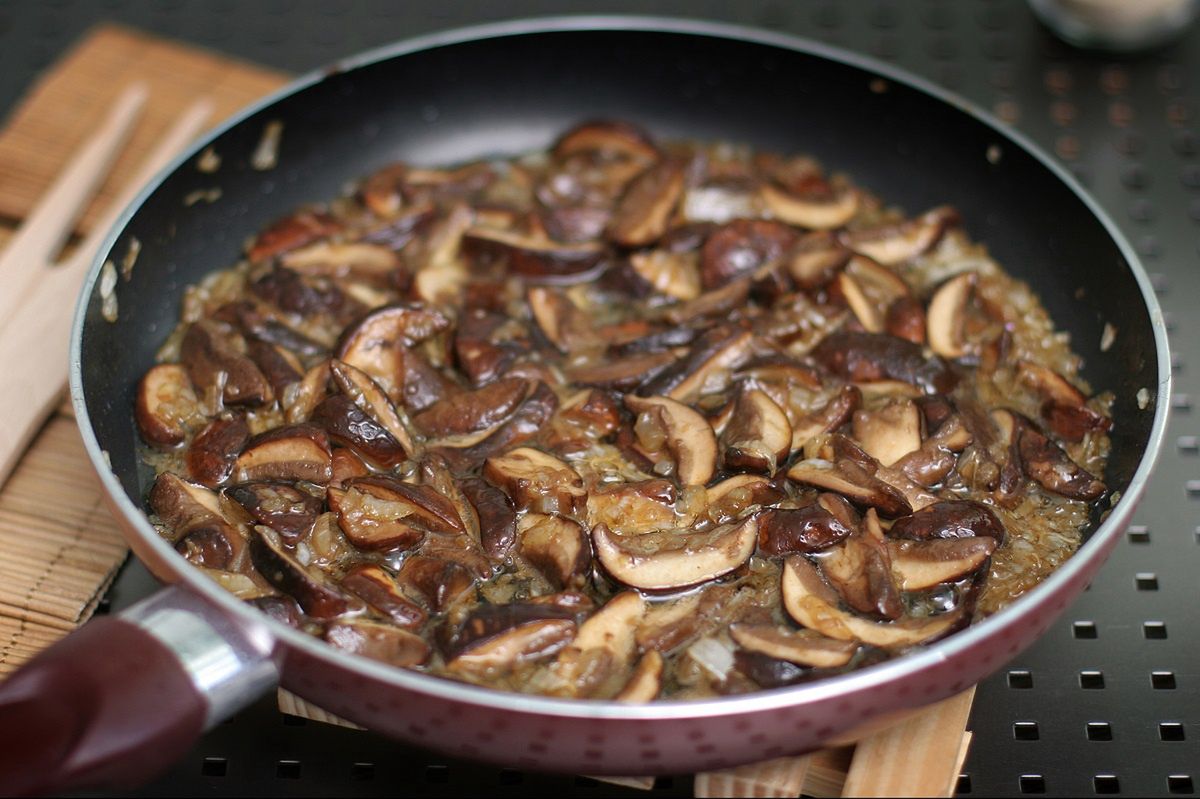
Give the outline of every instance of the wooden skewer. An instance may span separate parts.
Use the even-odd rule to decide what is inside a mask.
[[[0,486],[5,482],[40,426],[58,403],[66,383],[68,367],[69,331],[74,305],[70,299],[77,295],[82,276],[116,217],[150,179],[184,146],[198,135],[211,111],[211,103],[200,101],[183,114],[147,159],[138,174],[106,214],[105,223],[97,226],[75,253],[59,267],[42,270],[40,279],[23,297],[0,330],[0,360],[11,369],[6,378],[6,389],[0,397],[0,417],[6,421],[0,428]]]
[[[0,272],[8,287],[0,297],[0,320],[10,318],[15,308],[24,302],[32,285],[40,278],[69,235],[73,224],[109,170],[111,164],[127,139],[147,97],[147,88],[142,84],[134,84],[125,89],[118,98],[104,123],[77,153],[10,240],[7,249],[0,258]]]

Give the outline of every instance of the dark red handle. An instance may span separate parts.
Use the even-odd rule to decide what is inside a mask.
[[[0,796],[41,794],[94,785],[129,786],[152,778],[181,756],[204,730],[207,705],[177,657],[155,637],[131,622],[113,618],[97,618],[29,662],[0,685]]]

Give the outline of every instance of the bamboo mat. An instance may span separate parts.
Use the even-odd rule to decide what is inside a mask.
[[[103,116],[118,92],[134,79],[147,83],[151,99],[134,133],[96,199],[82,217],[77,232],[85,232],[171,122],[193,100],[204,94],[213,100],[218,120],[284,83],[285,75],[122,27],[104,26],[94,29],[36,83],[0,133],[0,220],[0,246],[53,180],[71,154]],[[41,432],[0,494],[0,678],[89,618],[128,551],[103,503],[100,486],[90,467],[67,403]],[[696,777],[696,796],[815,796],[950,795],[970,737],[962,735],[973,693],[969,691],[870,738],[866,744],[830,748],[804,757],[782,759]],[[328,723],[356,726],[280,690],[280,711]],[[652,788],[650,777],[607,778],[629,787]],[[894,781],[900,772],[912,775],[907,783]]]
[[[106,114],[117,93],[134,80],[145,82],[151,94],[140,121],[98,196],[82,218],[78,231],[84,233],[181,111],[196,98],[206,95],[215,103],[214,123],[285,82],[282,74],[120,27],[102,26],[88,33],[60,62],[42,76],[10,116],[0,136],[0,217],[8,221],[0,230],[0,245],[52,182],[77,147]],[[43,429],[0,494],[0,677],[89,618],[128,550],[103,503],[101,489],[88,461],[67,403]]]

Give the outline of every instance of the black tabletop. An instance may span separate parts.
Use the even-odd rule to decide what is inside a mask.
[[[305,71],[360,50],[426,32],[496,19],[580,12],[667,14],[728,21],[807,36],[894,62],[966,96],[1033,137],[1077,174],[1124,229],[1150,271],[1168,316],[1176,384],[1167,444],[1133,524],[1095,583],[1035,647],[980,686],[971,722],[975,742],[959,782],[959,795],[1194,795],[1200,774],[1200,435],[1191,398],[1200,395],[1198,378],[1200,198],[1200,29],[1171,46],[1132,60],[1082,54],[1061,44],[1038,25],[1025,3],[1014,0],[964,0],[787,2],[783,0],[616,2],[593,3],[514,0],[504,3],[449,3],[444,0],[0,0],[0,110],[10,111],[35,78],[92,24],[113,20],[290,71]],[[623,790],[582,777],[544,776],[456,762],[373,735],[283,717],[269,697],[211,732],[166,777],[142,790],[141,795],[612,795]],[[119,608],[153,588],[149,576],[136,563],[125,567],[108,604]],[[691,795],[689,776],[659,779],[655,795]]]

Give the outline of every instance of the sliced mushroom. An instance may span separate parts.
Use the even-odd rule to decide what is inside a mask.
[[[591,548],[586,531],[576,522],[563,516],[534,513],[526,513],[517,524],[518,547],[521,555],[557,589],[583,587],[591,563]]]
[[[463,236],[464,252],[470,257],[478,258],[483,261],[498,260],[506,262],[511,273],[521,276],[532,282],[561,285],[572,284],[592,279],[597,275],[597,267],[604,255],[604,249],[596,242],[565,243],[515,232],[472,226]]]
[[[721,287],[704,292],[694,299],[678,303],[667,308],[664,315],[667,321],[678,326],[693,324],[698,320],[723,318],[739,308],[744,308],[752,286],[752,276],[748,275],[736,279]]]
[[[473,476],[459,481],[459,488],[474,508],[479,518],[480,532],[480,543],[485,552],[494,560],[502,560],[507,557],[516,540],[516,514],[508,497],[505,493],[484,480]]]
[[[284,542],[291,545],[303,538],[311,529],[322,509],[322,499],[287,483],[271,482],[253,482],[239,484],[225,489],[225,495],[237,502],[257,524],[265,525],[278,533]]]
[[[655,377],[677,361],[677,356],[670,351],[640,353],[615,360],[606,360],[599,363],[589,362],[569,365],[564,370],[565,377],[573,383],[580,385],[622,391],[633,390],[646,381]]]
[[[564,354],[577,350],[602,344],[595,332],[591,321],[586,315],[566,294],[554,289],[533,285],[527,292],[527,303],[533,317],[546,339]]]
[[[558,406],[558,397],[546,383],[539,381],[531,392],[513,414],[482,441],[462,449],[444,448],[440,451],[455,468],[461,471],[470,471],[489,457],[534,438],[551,419]]]
[[[277,534],[269,528],[256,525],[250,538],[250,556],[256,570],[271,584],[296,600],[306,615],[319,620],[331,619],[355,609],[354,604],[342,593],[329,583],[320,571],[306,568],[291,554],[284,549]]]
[[[187,435],[188,423],[199,414],[198,401],[184,367],[177,364],[159,364],[148,370],[138,384],[135,411],[136,422],[144,440],[152,446],[163,449],[171,449],[183,443]]]
[[[666,397],[641,397],[626,395],[625,402],[628,408],[638,414],[638,435],[641,446],[650,452],[666,452],[674,464],[674,476],[682,485],[705,485],[715,472],[717,452],[716,437],[704,417],[686,405]]]
[[[169,532],[168,540],[173,544],[190,533],[206,528],[214,528],[226,535],[240,535],[225,515],[221,507],[218,495],[204,486],[189,482],[170,472],[162,472],[156,479],[148,498],[150,507],[160,518]]]
[[[896,521],[889,531],[889,538],[909,539],[921,541],[933,539],[958,539],[976,537],[987,537],[1003,543],[1005,535],[1005,528],[994,512],[981,503],[969,500],[944,500]]]
[[[619,245],[627,247],[642,247],[653,243],[663,236],[670,218],[682,195],[684,184],[684,173],[680,165],[674,161],[664,160],[648,169],[632,181],[617,205],[608,232],[609,238]]]
[[[190,478],[211,488],[221,485],[230,477],[240,454],[249,439],[249,429],[245,417],[240,414],[216,418],[197,434],[187,449],[184,460]]]
[[[604,525],[598,525],[591,531],[596,555],[607,571],[617,580],[632,587],[653,590],[680,588],[708,581],[734,570],[747,561],[753,553],[758,533],[757,518],[753,516],[739,522],[719,526],[708,531],[669,530],[635,536],[617,537]]]
[[[577,634],[569,646],[559,653],[553,668],[556,677],[563,682],[569,695],[594,697],[611,696],[626,685],[636,647],[635,632],[646,611],[646,602],[634,591],[625,591],[615,596],[579,626]]]
[[[652,250],[634,253],[629,258],[630,269],[654,291],[681,301],[690,301],[700,296],[701,288],[696,256],[690,253],[674,253],[658,248]]]
[[[659,156],[659,152],[646,133],[626,122],[603,120],[582,123],[563,134],[554,144],[551,151],[554,157],[561,160],[580,153],[598,152],[643,161],[655,161]]]
[[[700,271],[702,284],[705,290],[716,289],[753,272],[763,265],[781,260],[797,240],[797,233],[786,225],[776,221],[738,219],[721,226],[708,237],[702,250]]]
[[[180,346],[180,358],[194,387],[205,395],[215,391],[219,392],[225,404],[263,405],[275,398],[270,384],[252,360],[244,354],[244,342],[232,328],[225,324],[209,319],[204,319],[189,325]]]
[[[902,591],[916,591],[928,589],[942,583],[957,581],[979,570],[998,546],[997,539],[989,537],[934,539],[920,541],[914,540],[888,540],[887,547],[893,572]]]
[[[587,520],[590,527],[602,524],[622,535],[637,535],[688,523],[680,521],[676,511],[677,492],[673,483],[663,478],[643,481],[618,483],[608,486],[600,486],[589,492],[587,500]]]
[[[412,595],[420,599],[434,613],[442,612],[454,604],[456,600],[474,587],[475,581],[470,571],[455,561],[419,554],[414,554],[406,559],[397,577],[398,582]]]
[[[302,210],[277,221],[258,234],[248,251],[248,259],[253,263],[258,263],[338,232],[342,225],[331,215],[322,211]]]
[[[314,410],[324,398],[330,381],[329,360],[324,360],[311,368],[305,373],[301,381],[289,387],[281,397],[281,404],[287,423],[295,424],[309,421]]]
[[[781,590],[784,609],[797,623],[830,638],[846,641],[859,641],[886,649],[897,649],[929,641],[951,631],[964,620],[965,614],[962,604],[947,613],[920,619],[908,618],[893,622],[877,622],[864,619],[839,609],[837,595],[821,576],[817,569],[800,554],[785,559]]]
[[[811,458],[799,461],[788,470],[787,476],[797,482],[840,494],[859,506],[876,508],[880,514],[892,518],[906,516],[912,512],[911,504],[896,488],[870,474],[859,465],[847,459],[840,459],[835,463],[823,459]]]
[[[828,548],[847,538],[853,531],[853,527],[840,520],[819,504],[791,509],[768,509],[759,515],[758,529],[758,552],[768,556],[784,556],[796,553],[811,554]]]
[[[866,255],[885,265],[895,265],[911,259],[927,251],[935,245],[948,227],[958,223],[959,217],[954,208],[940,207],[929,211],[919,217],[896,224],[844,233],[841,238],[845,245],[856,252]]]
[[[844,270],[835,279],[835,285],[838,290],[864,330],[871,333],[882,333],[885,327],[885,322],[883,311],[870,299],[854,277]]]
[[[429,614],[405,595],[395,577],[387,570],[377,564],[363,563],[351,568],[340,582],[341,587],[365,601],[370,606],[386,616],[397,626],[411,630],[417,630],[424,625]]]
[[[338,359],[366,373],[382,388],[393,401],[401,401],[402,375],[402,350],[427,339],[447,329],[450,323],[447,317],[437,309],[418,305],[401,305],[388,306],[373,311],[343,333],[335,352]]]
[[[854,217],[860,206],[858,193],[852,190],[846,190],[829,195],[798,196],[767,183],[760,188],[760,195],[765,205],[775,217],[789,224],[813,230],[826,230],[841,227]]]
[[[724,523],[736,519],[755,506],[767,507],[786,499],[787,495],[776,480],[770,480],[758,475],[734,475],[708,488],[703,494],[707,505],[706,514],[713,522]]]
[[[409,455],[402,444],[379,422],[356,404],[350,397],[343,395],[334,395],[324,399],[314,410],[311,416],[311,423],[324,431],[332,441],[342,446],[350,448],[366,460],[384,469],[390,469],[406,461]]]
[[[511,415],[528,393],[530,388],[529,381],[519,378],[506,378],[486,385],[474,391],[459,393],[436,402],[413,418],[413,422],[428,436],[435,438],[467,435],[493,429]]]
[[[255,338],[249,338],[246,343],[247,353],[268,381],[276,397],[281,397],[289,385],[301,381],[303,374],[303,368],[296,356],[284,348]]]
[[[683,403],[692,402],[702,394],[719,392],[727,385],[731,374],[749,359],[754,336],[751,331],[716,328],[704,335],[694,343],[687,357],[643,385],[641,391],[645,394],[660,394]]]
[[[818,668],[836,668],[848,664],[860,647],[856,642],[826,638],[789,630],[772,625],[738,623],[730,625],[729,632],[734,641],[744,649],[800,665]]]
[[[930,301],[927,319],[928,342],[931,349],[938,355],[949,359],[959,358],[968,354],[969,350],[963,335],[967,303],[977,281],[977,275],[973,272],[964,272],[948,280],[939,287]]]
[[[389,433],[408,456],[416,453],[417,448],[405,422],[397,409],[385,394],[381,387],[365,372],[348,363],[333,359],[330,364],[330,370],[334,380],[342,391],[364,412]]]
[[[327,626],[324,637],[326,641],[341,650],[400,667],[409,667],[422,664],[430,657],[431,649],[422,637],[391,624],[364,619],[352,619],[338,622]]]
[[[647,703],[659,697],[662,689],[662,680],[664,668],[664,661],[662,656],[658,651],[650,650],[642,656],[626,684],[614,698],[614,701],[624,703]]]
[[[363,306],[344,292],[334,283],[328,279],[306,277],[282,266],[277,266],[250,284],[250,291],[263,302],[283,313],[323,319],[341,325],[346,325],[365,310]]]
[[[907,340],[919,345],[925,344],[927,323],[925,311],[919,300],[910,296],[900,296],[891,302],[887,309],[884,319],[884,332],[896,337]]]
[[[862,446],[865,451],[885,466],[890,466],[922,445],[921,426],[922,417],[919,408],[911,400],[900,399],[871,410],[864,409],[855,412],[852,419],[853,436]]]
[[[1039,431],[1029,422],[1017,430],[1017,447],[1024,472],[1045,489],[1071,499],[1089,502],[1096,500],[1107,491],[1106,485],[1074,462],[1064,450]]]
[[[367,485],[355,487],[352,480],[344,489],[330,487],[326,493],[330,509],[337,514],[339,527],[350,542],[360,549],[386,551],[411,549],[423,540],[427,532],[424,527],[416,524],[409,518],[413,515],[412,504],[376,486]]]
[[[851,251],[838,242],[835,236],[826,232],[809,233],[799,238],[786,258],[787,271],[800,288],[807,290],[813,290],[828,283],[847,263],[852,254]]]
[[[862,391],[854,386],[845,386],[823,406],[802,418],[794,425],[791,446],[792,451],[803,450],[810,441],[820,435],[833,432],[851,420],[853,414],[862,404]]]
[[[331,451],[328,437],[323,429],[311,424],[297,424],[275,428],[252,438],[237,459],[235,466],[236,481],[241,482],[263,480],[306,481],[319,484],[327,484],[331,476]]]
[[[919,387],[927,393],[946,394],[959,380],[947,364],[939,357],[926,358],[920,346],[910,341],[885,334],[850,332],[835,332],[822,340],[812,352],[814,359],[836,376],[857,383],[867,383],[884,380],[897,380]]]
[[[893,577],[887,549],[884,544],[882,532],[873,508],[865,514],[862,529],[856,529],[838,545],[822,552],[819,562],[820,571],[837,590],[847,605],[858,612],[894,620],[903,614],[904,609],[897,586]]]
[[[475,309],[460,316],[454,335],[454,351],[457,364],[472,384],[478,386],[492,381],[507,372],[518,355],[528,348],[523,329],[517,337],[512,335],[513,323],[504,316],[479,309]]]
[[[724,446],[724,463],[727,468],[752,470],[773,474],[775,470],[788,456],[792,443],[792,428],[783,410],[763,391],[755,389],[740,394],[734,404],[732,417],[722,434],[722,442]]]
[[[1044,400],[1041,413],[1053,432],[1068,441],[1079,442],[1090,432],[1103,432],[1111,429],[1111,419],[1091,409],[1084,394],[1061,375],[1051,369],[1022,359],[1017,365],[1018,379],[1035,390]]]
[[[586,500],[586,492],[580,475],[567,464],[551,455],[528,447],[520,447],[499,455],[488,458],[484,465],[483,476],[491,483],[503,489],[513,501],[518,510],[531,510],[538,513],[554,513],[571,514],[582,508]]]
[[[522,664],[551,657],[570,644],[576,633],[576,625],[572,613],[547,605],[520,603],[504,605],[483,605],[469,615],[455,634],[448,649],[447,667],[450,671],[468,675],[494,675],[506,673]]]
[[[364,279],[386,280],[390,273],[400,268],[400,261],[394,249],[378,244],[359,242],[337,242],[322,240],[286,253],[281,260],[286,267],[299,273],[314,276],[337,278],[351,276]]]

